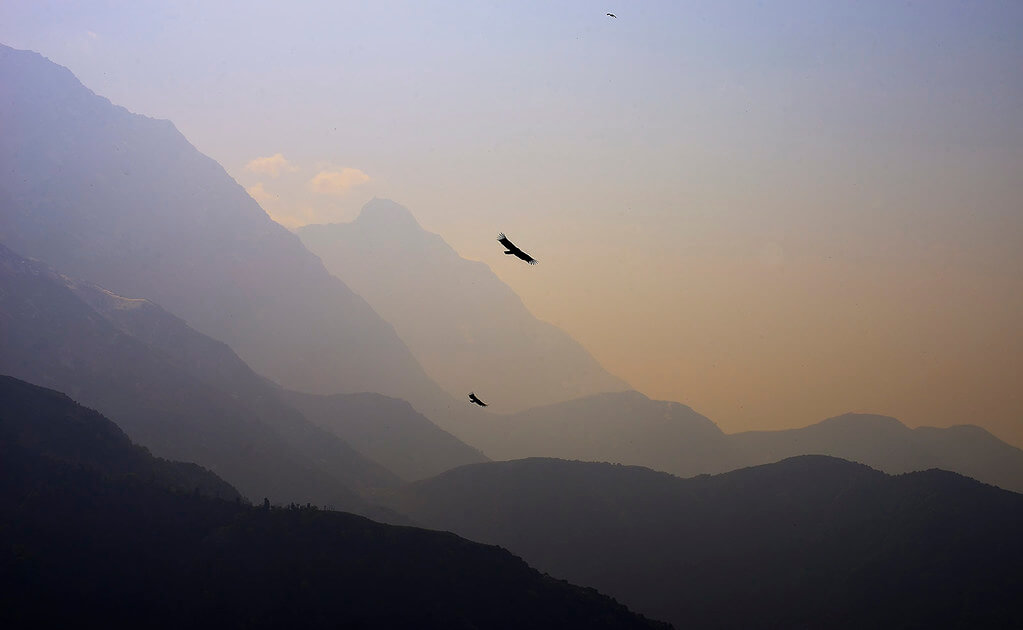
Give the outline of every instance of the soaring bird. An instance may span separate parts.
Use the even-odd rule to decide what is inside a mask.
[[[611,13],[606,13],[607,16],[617,19],[617,17],[615,14]]]
[[[468,395],[471,402],[479,406],[484,407],[489,406],[482,401],[471,391]]]
[[[500,233],[498,240],[507,249],[503,254],[512,255],[534,266],[538,261],[517,247],[506,237],[504,233]]]

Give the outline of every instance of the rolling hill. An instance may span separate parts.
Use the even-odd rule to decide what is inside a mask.
[[[570,581],[594,586],[640,612],[685,627],[743,628],[816,627],[856,628],[1011,627],[1021,622],[1016,586],[1023,577],[1023,496],[936,469],[893,477],[859,464],[822,456],[805,456],[719,475],[684,479],[638,467],[547,459],[529,459],[466,466],[399,490],[390,504],[425,525],[507,548],[539,569]]]
[[[163,475],[146,476],[147,471],[175,467],[188,473],[202,472],[193,466],[151,461],[107,420],[58,393],[6,378],[0,380],[0,529],[0,622],[7,628],[68,626],[101,619],[106,627],[329,628],[481,628],[559,627],[564,628],[655,628],[664,626],[637,616],[605,596],[540,574],[505,550],[470,542],[451,534],[381,524],[353,515],[293,505],[283,509],[211,498],[198,491],[181,492],[179,481]],[[26,439],[38,425],[47,440]],[[61,447],[73,442],[74,454]],[[134,463],[126,468],[110,461]]]

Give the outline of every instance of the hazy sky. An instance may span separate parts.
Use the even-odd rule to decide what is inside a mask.
[[[652,397],[681,400],[730,430],[800,426],[850,410],[893,414],[910,425],[976,423],[1023,447],[1023,19],[1023,2],[817,2],[313,2],[4,2],[0,4],[0,43],[35,50],[70,69],[91,89],[130,110],[173,121],[192,143],[219,162],[284,225],[350,220],[374,194],[398,200],[466,257],[485,261],[521,295],[532,312],[572,333],[609,369]],[[494,239],[500,230],[542,260],[531,268],[504,257]]]

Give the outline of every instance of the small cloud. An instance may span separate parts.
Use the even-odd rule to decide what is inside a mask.
[[[281,152],[268,157],[260,157],[252,160],[244,167],[249,171],[274,178],[279,176],[283,172],[293,172],[299,169],[287,161]]]
[[[97,39],[98,37],[97,33],[91,30],[86,32],[89,38],[93,39]]]
[[[275,195],[265,190],[264,186],[262,182],[258,182],[251,187],[246,188],[246,192],[255,200],[262,205],[279,197],[279,195]]]
[[[370,177],[361,170],[352,168],[343,168],[338,171],[321,171],[309,182],[309,186],[312,191],[323,194],[334,195],[344,195],[351,189],[369,181]]]
[[[309,223],[310,222],[301,217],[296,217],[284,214],[277,214],[269,211],[268,214],[272,220],[288,229],[293,231]]]

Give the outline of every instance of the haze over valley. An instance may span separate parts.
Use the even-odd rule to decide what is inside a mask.
[[[255,3],[242,13],[223,5],[18,3],[0,5],[0,486],[0,625],[14,628],[101,622],[109,627],[750,628],[805,627],[1012,627],[1023,623],[1015,592],[1023,576],[1023,296],[1023,160],[1022,8],[1010,3],[721,4],[528,5],[310,3],[299,9]]]

